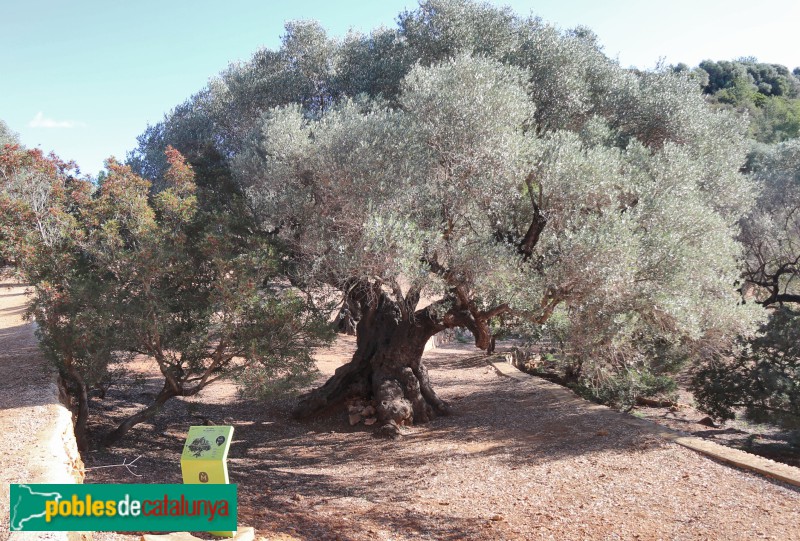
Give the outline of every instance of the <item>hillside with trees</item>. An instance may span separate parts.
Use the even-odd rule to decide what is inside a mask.
[[[777,64],[762,63],[752,58],[743,58],[732,61],[703,61],[694,70],[682,63],[672,67],[673,71],[687,74],[695,79],[712,102],[722,107],[733,109],[750,119],[749,136],[760,143],[777,143],[800,137],[800,68],[795,68],[791,73],[787,67]]]

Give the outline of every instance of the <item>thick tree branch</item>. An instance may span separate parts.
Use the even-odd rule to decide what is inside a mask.
[[[481,313],[481,317],[487,320],[491,320],[493,318],[508,312],[510,311],[510,307],[506,302],[500,305],[487,311]]]
[[[544,229],[547,223],[547,219],[543,214],[541,210],[541,206],[543,198],[542,188],[539,184],[539,192],[538,203],[534,196],[533,187],[534,174],[532,171],[525,180],[534,213],[532,221],[525,235],[518,246],[518,252],[523,256],[523,260],[527,261],[531,257],[534,248],[537,244]]]
[[[796,303],[800,304],[800,294],[793,294],[784,293],[780,294],[774,294],[767,299],[758,303],[767,306],[777,303]]]
[[[394,295],[399,309],[400,309],[402,316],[405,321],[409,320],[409,308],[406,303],[406,299],[402,293],[402,290],[399,284],[395,280],[392,283],[392,291]]]

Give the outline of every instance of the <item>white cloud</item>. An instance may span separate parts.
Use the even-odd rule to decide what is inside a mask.
[[[67,120],[63,121],[58,121],[51,118],[45,117],[42,111],[39,111],[28,124],[29,127],[34,128],[65,128],[86,127],[85,123]]]

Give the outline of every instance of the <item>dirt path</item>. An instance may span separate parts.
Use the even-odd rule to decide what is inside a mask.
[[[75,449],[64,447],[71,437],[73,446],[71,414],[59,402],[55,370],[46,362],[38,348],[32,324],[22,320],[28,298],[24,287],[8,279],[0,278],[0,434],[3,451],[0,457],[0,539],[9,539],[9,483],[74,483],[73,470],[80,467]],[[13,534],[12,539],[61,539],[67,537],[61,534],[30,533],[26,534]]]
[[[382,540],[681,539],[800,539],[800,491],[715,462],[620,421],[619,413],[586,402],[565,404],[548,393],[498,375],[472,348],[457,346],[426,353],[436,389],[454,406],[455,414],[409,430],[401,441],[376,440],[365,426],[348,427],[344,410],[303,424],[288,419],[290,400],[240,401],[231,385],[220,386],[195,400],[176,401],[166,415],[127,438],[123,449],[93,452],[91,465],[110,464],[141,455],[140,479],[118,469],[93,470],[86,482],[181,482],[178,458],[187,428],[201,417],[236,426],[229,464],[232,481],[239,484],[240,524],[254,526],[265,539],[340,540]],[[352,339],[346,338],[318,356],[323,374],[330,374],[352,349]],[[95,534],[95,540],[135,540],[135,535]],[[96,431],[111,427],[109,420],[95,427]],[[111,400],[136,399],[135,394]]]

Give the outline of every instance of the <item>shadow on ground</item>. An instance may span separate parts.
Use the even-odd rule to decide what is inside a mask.
[[[362,425],[349,427],[343,408],[305,422],[293,420],[289,414],[293,401],[285,398],[262,402],[231,397],[207,405],[177,398],[166,405],[167,412],[133,430],[117,449],[95,449],[86,460],[88,468],[122,463],[140,456],[138,473],[144,477],[133,477],[122,468],[91,470],[86,482],[181,482],[179,458],[188,426],[206,421],[236,426],[229,458],[231,481],[239,485],[240,523],[271,531],[284,532],[305,539],[365,539],[380,528],[403,529],[418,538],[459,539],[496,539],[504,525],[481,518],[448,515],[446,504],[433,502],[435,512],[421,512],[419,494],[444,468],[469,467],[472,460],[495,461],[513,469],[525,469],[579,455],[588,456],[605,451],[644,452],[660,444],[649,435],[617,422],[619,414],[590,404],[576,408],[539,389],[494,375],[485,358],[474,354],[475,349],[455,348],[431,354],[428,362],[439,394],[452,405],[453,414],[423,426],[411,427],[402,439],[395,441],[374,438],[372,430]],[[119,411],[129,412],[144,405],[161,384],[158,377],[144,378],[138,389],[112,390],[105,401],[94,406],[102,415],[91,424],[92,433],[99,437],[121,419]],[[461,390],[465,379],[478,375],[467,394]]]

